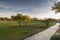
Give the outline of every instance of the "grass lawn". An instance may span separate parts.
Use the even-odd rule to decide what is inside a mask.
[[[28,37],[38,32],[40,32],[48,28],[49,27],[46,27],[45,23],[41,22],[36,22],[38,21],[32,22],[31,21],[28,25],[28,27],[23,27],[25,26],[19,27],[18,28],[18,24],[19,23],[15,22],[9,21],[11,22],[0,22],[0,40],[23,40],[23,39]],[[51,26],[55,24],[55,22],[50,22],[49,25]],[[24,23],[21,24],[24,25]]]

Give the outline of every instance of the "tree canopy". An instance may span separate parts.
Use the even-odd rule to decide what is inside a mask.
[[[60,13],[60,2],[56,2],[58,3],[54,3],[54,5],[52,7],[52,11],[54,11],[56,13]]]

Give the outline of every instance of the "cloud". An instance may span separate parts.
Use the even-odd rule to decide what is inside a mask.
[[[15,15],[19,12],[20,12],[25,15],[26,14],[31,16],[32,17],[36,17],[40,18],[49,17],[58,18],[55,16],[58,16],[59,19],[59,17],[60,16],[56,15],[55,14],[51,12],[51,8],[54,2],[58,2],[60,0],[11,0],[5,1],[7,0],[2,0],[2,2],[0,2],[0,12],[2,15],[3,17],[4,15],[7,16],[7,14],[10,15]],[[13,2],[14,2],[14,3],[13,4]],[[2,12],[3,12],[3,13],[2,14]],[[51,15],[51,13],[52,13],[52,14]]]
[[[0,9],[4,9],[4,7],[0,7]]]

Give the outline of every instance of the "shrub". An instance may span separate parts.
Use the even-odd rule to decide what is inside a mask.
[[[52,36],[50,40],[60,40],[60,35],[55,35],[53,36]]]

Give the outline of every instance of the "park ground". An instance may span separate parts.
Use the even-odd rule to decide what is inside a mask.
[[[21,25],[23,26],[19,27],[17,22],[15,21],[0,21],[0,40],[22,40],[28,37],[33,35],[34,34],[38,32],[40,32],[48,28],[44,22],[36,21],[28,23],[27,27],[25,26],[24,25],[23,21]],[[55,22],[51,22],[50,21],[49,26],[52,26],[56,24]]]

